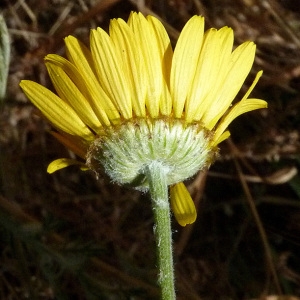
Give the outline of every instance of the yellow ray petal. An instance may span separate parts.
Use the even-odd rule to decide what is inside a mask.
[[[154,33],[149,23],[144,16],[140,13],[132,13],[129,18],[128,23],[132,29],[134,33],[136,44],[139,45],[139,50],[142,56],[145,69],[145,73],[147,77],[144,83],[147,87],[146,106],[151,117],[155,118],[159,116],[160,102],[162,95],[162,91],[163,79],[161,63],[160,55],[158,47],[157,38]]]
[[[215,147],[216,146],[225,140],[231,136],[229,135],[231,135],[229,131],[228,130],[224,132],[219,137],[217,140],[213,140],[212,143],[212,147]]]
[[[174,52],[170,78],[170,90],[173,100],[173,109],[175,118],[181,118],[183,111],[188,91],[195,74],[196,69],[202,44],[202,40],[204,32],[204,17],[194,16],[187,22],[182,31],[177,42]]]
[[[215,133],[214,140],[214,144],[216,145],[225,139],[229,137],[230,133],[227,137],[224,138],[224,131],[233,120],[236,117],[245,112],[240,112],[239,114],[234,115],[233,113],[238,112],[238,108],[236,108],[234,112],[229,116],[224,116],[217,128]],[[246,101],[252,91],[256,85],[263,73],[263,71],[259,71],[256,75],[256,76],[253,82],[239,103],[242,102]],[[267,103],[265,101],[261,100],[259,100],[265,102],[261,105],[263,105],[263,107],[253,108],[256,109],[263,108],[267,107]],[[247,102],[245,104],[245,106],[249,105],[248,109],[249,108],[251,107],[251,103]],[[214,123],[218,121],[212,120],[211,123]],[[216,118],[219,119],[218,115]],[[250,110],[248,110],[244,111],[246,112]],[[247,100],[252,100],[253,99],[249,99]],[[231,115],[231,120],[230,118]],[[225,121],[226,118],[226,123]]]
[[[84,80],[85,87],[88,92],[90,101],[92,102],[91,106],[92,106],[95,113],[103,125],[110,125],[110,123],[120,118],[117,108],[114,105],[109,97],[104,91],[96,77],[92,58],[90,53],[86,47],[80,42],[72,36],[65,37],[66,50],[68,56],[70,60],[76,67],[81,76]]]
[[[98,132],[98,130],[101,126],[101,124],[96,116],[93,111],[89,103],[86,99],[78,89],[74,83],[61,68],[56,65],[46,61],[46,66],[51,79],[54,86],[59,96],[69,104],[73,108],[80,118],[85,124],[91,128],[96,132]]]
[[[206,31],[203,39],[203,43],[194,79],[187,97],[186,110],[186,118],[187,122],[191,122],[194,120],[202,120],[203,115],[205,115],[206,111],[210,109],[213,101],[219,93],[220,88],[218,83],[223,81],[228,71],[228,67],[233,45],[233,30],[227,27],[224,27],[219,30],[213,29]]]
[[[178,223],[182,226],[186,226],[187,224],[191,224],[195,222],[197,215],[196,209],[193,201],[187,189],[183,183],[181,182],[180,182],[170,187],[170,197],[171,207],[175,217]]]
[[[241,45],[235,49],[231,56],[230,60],[230,64],[228,67],[228,71],[224,75],[223,80],[218,81],[219,84],[217,97],[211,100],[211,104],[208,110],[206,110],[204,115],[202,121],[206,126],[210,130],[215,126],[218,121],[224,114],[227,110],[241,88],[252,67],[254,60],[256,47],[254,43],[250,42],[246,42]]]
[[[97,30],[92,30],[91,33],[90,40],[91,50],[98,78],[105,92],[112,100],[114,104],[125,119],[128,119],[132,117],[132,108],[130,90],[128,80],[124,73],[122,58],[118,54],[112,41],[107,33],[102,28],[97,28]]]
[[[160,21],[156,18],[152,16],[147,16],[147,19],[153,30],[156,37],[161,63],[162,70],[164,82],[162,88],[163,89],[160,104],[160,111],[162,115],[167,116],[171,115],[172,105],[172,101],[171,96],[169,91],[170,77],[171,68],[173,53],[170,40],[168,35],[164,27]]]
[[[77,114],[69,105],[56,95],[46,88],[37,83],[30,81],[26,80],[22,80],[20,85],[26,95],[37,108],[44,114],[46,118],[50,120],[53,125],[60,130],[69,134],[79,136],[87,141],[91,141],[95,138],[91,132],[78,116]]]
[[[78,70],[76,66],[66,59],[58,55],[54,54],[50,54],[45,57],[45,64],[50,63],[62,69],[74,83],[82,95],[86,98],[94,113],[102,125],[109,125],[110,123],[109,119],[105,111],[107,107],[101,98],[97,95],[92,87],[89,83],[86,83],[86,80]],[[103,96],[104,94],[104,100],[107,95],[102,91]],[[115,117],[119,116],[117,113]],[[95,88],[97,93],[97,86],[96,88]],[[100,95],[101,97],[101,92]]]
[[[263,100],[259,99],[247,99],[237,103],[221,121],[216,130],[214,137],[214,144],[212,145],[216,145],[219,143],[219,139],[221,141],[220,137],[224,131],[233,120],[240,115],[244,113],[258,109],[265,108],[267,108],[267,102]]]
[[[48,165],[47,172],[50,174],[55,172],[66,167],[73,165],[80,165],[81,167],[80,169],[84,171],[84,170],[88,170],[88,167],[83,163],[72,159],[64,158],[60,158],[62,159],[57,159],[52,162]]]
[[[138,117],[146,117],[145,102],[147,85],[144,83],[146,82],[145,69],[142,57],[132,31],[129,27],[127,23],[122,19],[113,19],[110,24],[110,30],[109,30],[111,38],[120,57],[124,65],[124,71],[126,78],[127,76],[129,86],[127,88],[131,90],[133,113]]]

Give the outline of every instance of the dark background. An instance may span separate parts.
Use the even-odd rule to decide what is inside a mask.
[[[208,172],[203,172],[187,183],[198,208],[198,217],[195,224],[183,228],[173,222],[174,250],[178,299],[298,299],[300,292],[300,178],[297,172],[299,166],[300,88],[300,7],[298,1],[270,0],[193,0],[154,1],[38,0],[13,1],[5,0],[0,3],[0,8],[8,26],[11,40],[11,61],[6,98],[1,107],[0,118],[0,299],[158,299],[158,294],[152,212],[148,195],[114,185],[105,177],[97,180],[92,172],[82,172],[76,167],[70,167],[51,175],[46,173],[47,166],[53,159],[73,156],[48,133],[49,127],[22,93],[18,85],[21,79],[32,79],[52,89],[42,58],[49,53],[64,55],[63,38],[71,33],[88,45],[89,30],[98,26],[107,29],[111,18],[121,17],[126,20],[131,10],[157,15],[164,23],[174,44],[182,27],[193,14],[205,15],[207,28],[229,26],[235,30],[235,41],[237,45],[247,40],[253,40],[257,45],[257,54],[254,66],[241,93],[250,85],[257,71],[264,69],[264,74],[251,96],[267,100],[270,108],[246,114],[234,121],[230,127],[232,138],[220,145],[220,157]]]

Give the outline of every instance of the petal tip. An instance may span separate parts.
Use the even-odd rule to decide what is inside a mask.
[[[185,227],[186,225],[194,223],[197,217],[197,213],[196,208],[192,199],[187,189],[183,183],[181,182],[178,183],[171,187],[170,192],[171,204],[172,210],[177,221],[181,226]]]
[[[48,165],[47,169],[47,173],[51,174],[59,170],[67,167],[73,165],[80,165],[81,167],[81,168],[85,169],[84,166],[87,167],[82,163],[73,159],[64,158],[60,158],[53,161]]]

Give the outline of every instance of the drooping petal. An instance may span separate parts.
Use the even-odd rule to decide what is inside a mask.
[[[170,195],[171,207],[175,217],[178,223],[182,226],[186,226],[187,224],[191,224],[195,222],[197,215],[196,209],[193,201],[187,189],[183,183],[181,182],[180,182],[170,187]]]
[[[46,88],[37,83],[30,81],[26,80],[22,80],[20,85],[24,92],[27,96],[38,109],[42,111],[46,118],[58,129],[71,135],[79,136],[84,139],[88,141],[92,141],[94,139],[94,135],[82,121],[78,116],[76,112],[64,101],[55,94]]]
[[[88,170],[88,167],[84,164],[83,163],[76,160],[65,158],[61,158],[51,162],[48,166],[47,171],[49,174],[53,173],[59,170],[67,167],[73,165],[79,165],[81,166],[81,170]]]
[[[201,49],[204,30],[204,17],[194,16],[187,22],[182,31],[177,42],[174,52],[171,70],[170,81],[170,90],[173,100],[173,112],[175,118],[181,118],[187,96],[188,90],[189,90],[194,77]]]

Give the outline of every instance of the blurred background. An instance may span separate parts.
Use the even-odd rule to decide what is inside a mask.
[[[240,94],[245,91],[261,68],[265,72],[251,96],[268,100],[269,108],[246,114],[234,121],[230,127],[232,138],[220,145],[220,156],[211,169],[186,182],[198,209],[198,217],[195,224],[182,228],[173,220],[174,250],[178,299],[295,299],[300,296],[300,180],[298,172],[300,157],[300,7],[297,0],[105,0],[17,0],[1,0],[0,10],[7,24],[11,45],[11,58],[6,97],[2,100],[0,116],[0,299],[159,299],[159,290],[156,283],[157,277],[152,213],[148,195],[112,184],[104,175],[97,180],[92,172],[82,172],[76,167],[70,167],[50,175],[46,173],[47,166],[53,159],[73,156],[48,133],[50,129],[18,87],[20,79],[32,79],[52,89],[43,61],[44,56],[49,53],[64,55],[63,38],[71,33],[88,45],[89,30],[98,26],[107,29],[111,18],[127,18],[132,10],[157,16],[164,24],[174,45],[181,29],[189,18],[195,14],[206,16],[206,28],[228,26],[234,28],[236,45],[250,39],[257,44],[257,55],[253,69]]]

